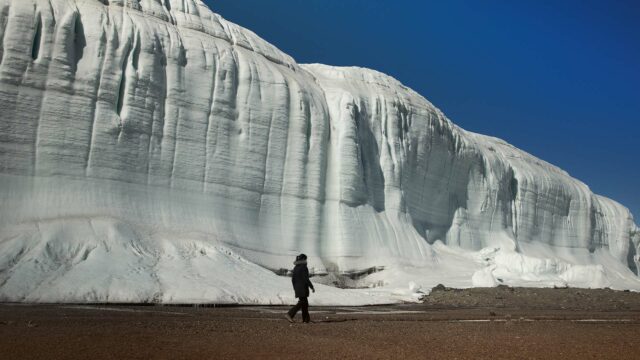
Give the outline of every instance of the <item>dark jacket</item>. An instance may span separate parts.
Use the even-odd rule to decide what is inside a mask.
[[[307,266],[306,261],[296,261],[292,276],[292,282],[295,293],[296,298],[309,297],[309,288],[314,289],[313,285],[309,278],[309,272]]]

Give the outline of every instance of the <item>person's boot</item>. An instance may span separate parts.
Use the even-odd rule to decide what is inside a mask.
[[[294,320],[288,312],[286,315],[285,313],[285,317],[290,323],[294,323]]]

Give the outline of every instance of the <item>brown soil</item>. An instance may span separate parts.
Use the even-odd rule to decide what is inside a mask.
[[[0,305],[0,356],[4,359],[251,359],[257,358],[364,359],[487,359],[512,358],[567,359],[592,358],[639,359],[640,352],[640,294],[602,290],[497,288],[460,290],[438,289],[425,299],[425,303],[389,306],[312,308],[313,324],[289,324],[284,318],[285,307],[225,307],[221,308],[150,306]]]

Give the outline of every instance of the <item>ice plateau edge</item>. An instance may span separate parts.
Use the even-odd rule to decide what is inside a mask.
[[[192,302],[287,303],[293,300],[287,279],[276,274],[289,267],[295,253],[306,252],[317,281],[331,286],[341,282],[358,289],[342,290],[326,285],[312,301],[319,303],[376,303],[411,300],[437,282],[457,286],[516,285],[606,287],[640,289],[637,275],[640,232],[627,208],[591,192],[587,186],[560,169],[497,139],[462,130],[420,95],[384,74],[369,69],[300,64],[250,31],[223,19],[198,0],[0,0],[0,300],[27,302]]]

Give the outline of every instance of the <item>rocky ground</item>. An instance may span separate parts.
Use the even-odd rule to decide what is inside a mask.
[[[424,303],[387,306],[312,308],[313,324],[289,324],[283,317],[285,307],[218,307],[42,305],[0,304],[0,353],[3,359],[222,359],[290,358],[331,359],[335,358],[376,359],[471,359],[528,358],[551,359],[598,358],[639,359],[640,353],[640,294],[607,290],[498,288],[458,290],[439,287],[424,299]]]

